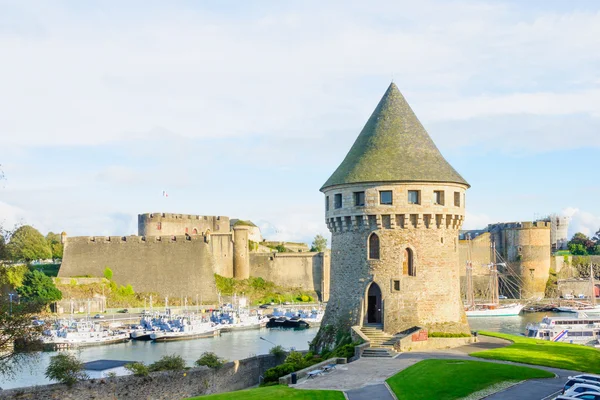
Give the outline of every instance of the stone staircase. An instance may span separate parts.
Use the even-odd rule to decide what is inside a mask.
[[[370,343],[370,347],[365,349],[362,354],[362,357],[376,357],[389,358],[393,357],[397,354],[394,350],[393,346],[397,338],[384,332],[382,324],[366,324],[361,327],[362,333],[369,338]]]

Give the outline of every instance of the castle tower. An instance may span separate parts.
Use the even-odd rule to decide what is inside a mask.
[[[235,225],[233,228],[234,247],[233,245],[233,271],[235,279],[248,279],[250,270],[249,259],[249,226],[243,225]]]
[[[458,233],[464,219],[465,193],[469,185],[443,157],[394,83],[392,83],[341,164],[322,187],[326,203],[326,223],[332,234],[330,298],[322,326],[332,325],[336,330],[347,331],[351,326],[372,323],[382,324],[384,331],[391,334],[416,326],[447,332],[470,332],[460,296]],[[317,348],[332,344],[331,328],[320,332],[315,343]]]

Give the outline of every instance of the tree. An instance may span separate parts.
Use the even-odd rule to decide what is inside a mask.
[[[322,252],[326,250],[327,246],[327,239],[318,233],[314,238],[310,252],[311,251],[318,252]]]
[[[217,369],[222,367],[226,362],[225,360],[219,357],[213,352],[204,352],[201,356],[195,363],[196,366],[206,366],[210,368],[214,368]]]
[[[1,229],[0,232],[0,261],[4,260],[8,258],[6,250],[6,241],[4,236],[1,232]]]
[[[182,370],[186,368],[186,364],[184,359],[178,355],[166,355],[159,360],[150,365],[149,368],[150,372],[161,371],[173,371]]]
[[[46,236],[46,240],[51,250],[52,255],[52,259],[62,259],[63,255],[63,246],[60,234],[52,233],[54,232],[49,232]]]
[[[104,271],[104,276],[108,281],[112,280],[113,275],[113,271],[109,268],[107,266]]]
[[[40,336],[44,327],[40,325],[32,325],[31,316],[40,311],[38,303],[17,303],[3,296],[0,301],[0,376],[12,377],[28,363],[35,359],[28,353],[17,351],[22,347],[25,342],[30,343]]]
[[[584,245],[577,243],[572,243],[568,245],[568,248],[571,254],[576,255],[587,255],[588,253]]]
[[[83,363],[73,355],[68,353],[61,353],[50,358],[52,359],[46,370],[45,375],[48,379],[54,380],[71,386],[79,380],[89,379],[88,375],[83,372]]]
[[[51,278],[47,276],[41,271],[34,270],[26,273],[23,281],[23,285],[16,289],[23,300],[38,303],[42,305],[46,305],[52,302],[62,299],[62,294],[59,289],[56,288]]]
[[[571,248],[575,249],[576,253],[571,252],[572,254],[577,255],[595,254],[596,249],[595,248],[597,243],[581,232],[577,232],[568,243],[567,246],[570,250]],[[579,244],[585,251],[584,253],[580,252],[582,251],[581,247],[577,247]]]
[[[12,235],[9,242],[6,246],[9,258],[15,261],[23,261],[30,262],[34,260],[47,259],[52,258],[52,252],[45,238],[41,233],[31,226],[26,225],[18,228]]]

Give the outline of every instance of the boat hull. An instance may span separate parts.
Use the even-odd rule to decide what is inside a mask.
[[[518,305],[493,309],[471,310],[466,310],[465,312],[467,317],[499,317],[514,316],[518,316],[524,307],[523,305],[518,304]]]
[[[176,341],[197,339],[204,338],[209,338],[214,337],[219,335],[220,331],[215,329],[214,331],[202,332],[189,332],[191,333],[183,332],[166,332],[154,333],[150,335],[151,339],[155,342],[163,342]]]
[[[130,339],[127,334],[121,334],[114,337],[104,338],[93,338],[81,340],[68,340],[70,339],[60,340],[46,341],[43,343],[44,349],[49,350],[63,349],[96,346],[112,344],[126,342]]]

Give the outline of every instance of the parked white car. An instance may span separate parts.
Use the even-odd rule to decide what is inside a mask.
[[[571,396],[567,396],[563,395],[556,397],[555,400],[600,400],[600,393],[594,392],[582,392],[584,393],[579,393]]]
[[[565,391],[564,395],[568,396],[572,396],[579,393],[590,392],[600,393],[600,387],[594,384],[590,383],[576,383],[576,384],[572,386],[572,387]]]
[[[600,375],[590,374],[581,374],[579,375],[573,376],[569,376],[569,379],[582,379],[587,381],[591,381],[598,382],[600,385]]]

